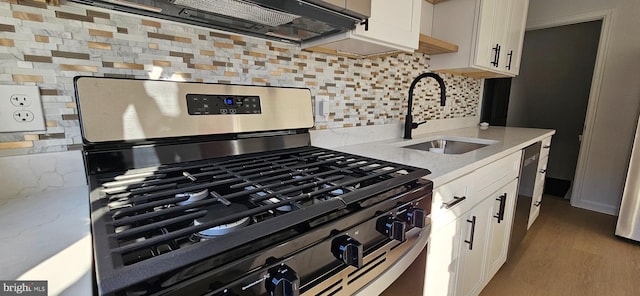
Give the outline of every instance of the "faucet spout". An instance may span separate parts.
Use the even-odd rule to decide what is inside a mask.
[[[416,85],[421,79],[426,77],[430,77],[435,79],[439,85],[440,89],[440,105],[445,107],[446,101],[446,87],[444,81],[437,73],[428,72],[420,75],[414,79],[409,88],[408,99],[408,110],[405,119],[404,135],[404,139],[412,139],[411,134],[412,129],[416,128],[421,124],[426,122],[416,123],[413,122],[412,112],[413,96],[413,91]]]

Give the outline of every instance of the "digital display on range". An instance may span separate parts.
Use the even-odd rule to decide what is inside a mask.
[[[188,111],[189,115],[218,115],[241,114],[261,114],[260,96],[244,95],[222,95],[200,94],[187,94],[186,96]]]

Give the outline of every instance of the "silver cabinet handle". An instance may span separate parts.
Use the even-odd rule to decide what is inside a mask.
[[[443,202],[440,208],[449,209],[459,203],[466,199],[466,196],[459,197],[455,196],[454,195],[454,200],[447,203]]]
[[[546,173],[546,169],[540,169],[539,173],[540,172],[542,174]]]

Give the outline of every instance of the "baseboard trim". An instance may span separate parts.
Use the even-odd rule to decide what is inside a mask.
[[[608,205],[596,202],[588,201],[571,201],[571,205],[574,207],[580,208],[597,212],[610,215],[617,216],[619,211],[619,209],[610,205]]]

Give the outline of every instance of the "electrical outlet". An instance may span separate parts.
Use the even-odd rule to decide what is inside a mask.
[[[14,106],[19,107],[28,107],[31,103],[31,99],[30,101],[29,96],[22,94],[15,94],[10,97],[11,104],[12,103]]]
[[[34,115],[31,111],[23,110],[19,110],[14,112],[14,119],[18,122],[30,122],[34,120]]]
[[[9,85],[0,85],[0,132],[40,131],[45,130],[45,124],[39,88],[35,86]]]
[[[327,98],[319,97],[321,96],[316,96],[315,105],[316,122],[317,121],[325,121],[327,116],[329,115],[329,102]]]

